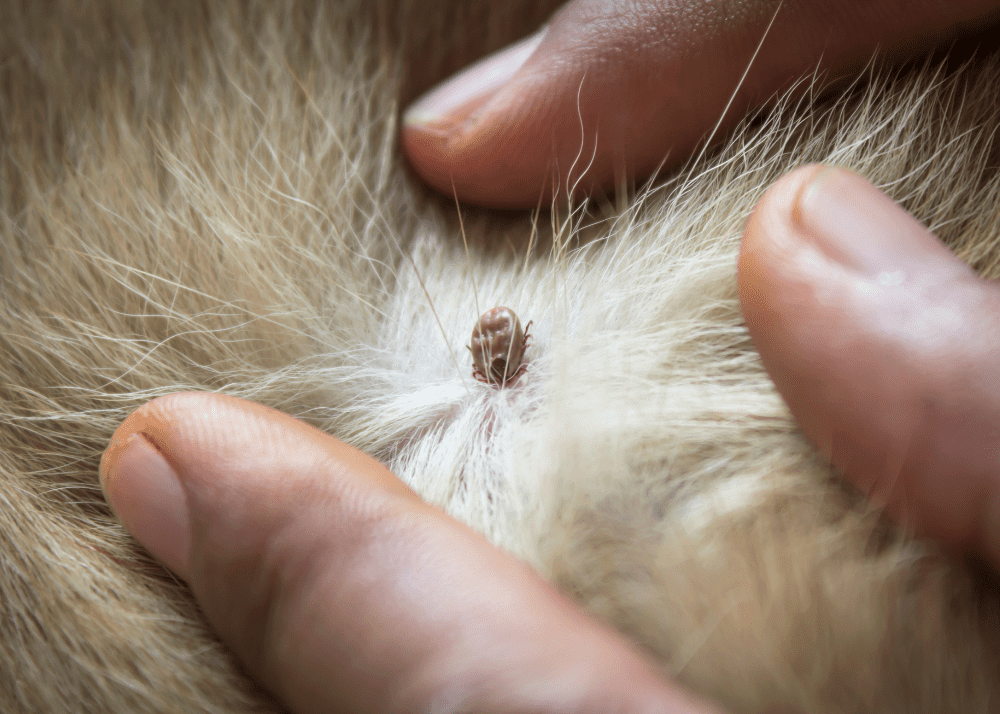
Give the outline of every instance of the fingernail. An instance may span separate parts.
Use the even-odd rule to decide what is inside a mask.
[[[165,457],[141,434],[133,433],[123,443],[111,445],[102,459],[100,479],[102,488],[112,508],[125,527],[154,557],[179,576],[186,577],[188,552],[190,545],[190,520],[186,494],[177,475]]]
[[[861,176],[839,168],[824,167],[800,190],[793,212],[793,219],[827,256],[847,267],[887,284],[899,284],[915,269],[925,271],[930,267],[954,267],[955,258],[929,231],[886,195]]]
[[[408,125],[446,124],[451,125],[461,123],[490,98],[515,75],[543,40],[547,27],[537,33],[485,58],[429,92],[415,102],[404,114],[403,121]]]

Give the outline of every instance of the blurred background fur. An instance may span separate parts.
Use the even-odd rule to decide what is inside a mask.
[[[901,533],[836,478],[802,438],[762,368],[739,314],[734,267],[742,225],[764,189],[787,169],[811,160],[851,167],[885,189],[986,276],[1000,278],[1000,181],[997,177],[1000,68],[986,57],[955,68],[926,62],[897,71],[870,68],[852,85],[783,100],[751,117],[722,145],[642,189],[590,205],[521,214],[472,210],[432,195],[408,175],[397,146],[399,108],[453,70],[534,30],[550,16],[557,3],[393,0],[315,3],[2,0],[0,30],[0,712],[277,712],[283,709],[247,677],[206,626],[185,587],[144,554],[114,519],[98,488],[97,461],[117,425],[140,403],[177,390],[211,390],[251,399],[303,418],[382,459],[418,492],[528,562],[592,612],[646,648],[669,675],[738,712],[1000,712],[1000,622],[994,575]],[[502,391],[474,380],[466,343],[479,314],[501,304],[534,323],[522,378]]]

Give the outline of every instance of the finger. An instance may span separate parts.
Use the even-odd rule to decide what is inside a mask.
[[[137,539],[189,584],[207,618],[240,657],[296,712],[481,711],[485,712],[696,711],[696,704],[659,680],[650,664],[623,640],[585,616],[532,571],[421,500],[378,462],[297,420],[255,404],[215,395],[182,394],[155,400],[136,411],[121,425],[102,461],[102,483],[114,510]]]
[[[416,173],[438,190],[470,202],[497,207],[531,207],[574,188],[580,194],[614,187],[624,180],[645,178],[665,160],[672,164],[686,157],[721,119],[722,133],[751,106],[764,102],[798,78],[818,68],[838,73],[865,62],[876,49],[909,55],[996,7],[994,0],[964,0],[950,3],[926,2],[821,0],[807,3],[772,0],[678,2],[619,0],[576,0],[568,4],[543,31],[481,62],[418,100],[403,117],[402,145]]]
[[[804,431],[848,478],[918,532],[936,536],[958,547],[980,551],[1000,566],[1000,298],[996,285],[981,280],[917,221],[861,177],[842,170],[810,166],[788,175],[765,193],[746,226],[739,265],[740,294],[747,325],[768,371]]]

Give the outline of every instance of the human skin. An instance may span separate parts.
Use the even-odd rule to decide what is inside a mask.
[[[208,620],[256,674],[297,712],[463,710],[494,712],[712,711],[656,675],[651,664],[628,643],[590,619],[527,568],[422,501],[377,462],[334,439],[273,410],[217,395],[174,395],[144,405],[119,427],[102,462],[102,488],[124,525],[153,555],[189,584]],[[1000,486],[997,482],[997,436],[1000,300],[994,286],[978,279],[925,229],[858,176],[806,166],[779,181],[761,200],[747,226],[739,266],[741,296],[748,327],[769,372],[805,431],[848,477],[911,526],[1000,564]],[[495,74],[489,103],[466,97],[458,120],[429,116],[426,103],[409,116],[402,143],[417,171],[437,187],[469,200],[505,206],[534,204],[546,194],[553,156],[561,167],[580,146],[552,146],[580,92],[580,112],[601,130],[592,166],[579,188],[589,190],[651,170],[668,151],[680,158],[712,127],[773,12],[774,3],[735,4],[747,13],[722,23],[720,12],[734,3],[701,3],[707,14],[685,24],[680,4],[629,4],[630,13],[615,15],[623,3],[576,2],[561,13],[535,48],[523,45],[511,53],[521,63]],[[732,118],[816,63],[818,45],[830,70],[844,70],[880,42],[903,53],[986,13],[995,3],[788,3],[791,15],[779,17],[735,104]],[[691,94],[690,119],[657,125],[665,106],[644,104],[660,81],[670,90],[654,101]],[[663,13],[650,28],[677,28],[670,41],[642,43],[649,7]],[[530,97],[547,94],[547,111],[533,111]],[[605,110],[630,107],[626,123]],[[637,71],[635,46],[650,50]],[[531,114],[531,126],[508,119]],[[891,376],[878,365],[901,365]]]
[[[462,201],[500,208],[531,208],[565,196],[570,185],[578,195],[614,190],[619,184],[642,180],[659,167],[683,160],[711,133],[717,140],[752,107],[765,103],[802,78],[816,74],[830,79],[854,73],[878,50],[892,61],[912,56],[944,40],[961,37],[997,18],[997,0],[644,0],[576,0],[566,5],[542,31],[484,60],[428,92],[405,112],[401,143],[414,171],[435,189]]]
[[[740,296],[747,325],[769,373],[803,430],[847,477],[898,520],[922,534],[934,536],[958,550],[984,555],[1000,568],[1000,297],[997,285],[981,279],[911,216],[861,177],[843,170],[808,165],[787,175],[764,195],[746,226],[739,263]]]

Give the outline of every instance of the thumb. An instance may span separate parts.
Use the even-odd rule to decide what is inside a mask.
[[[500,208],[532,207],[573,191],[581,195],[648,176],[665,160],[672,164],[684,159],[719,121],[722,133],[752,105],[764,102],[800,77],[818,68],[840,73],[864,62],[879,48],[898,55],[910,55],[996,7],[994,0],[902,3],[898,0],[790,2],[786,0],[704,0],[700,2],[664,2],[660,0],[573,0],[542,31],[477,64],[424,96],[404,115],[402,146],[416,172],[437,190],[473,203]]]
[[[746,226],[739,263],[740,296],[747,326],[773,381],[803,430],[836,467],[890,513],[924,535],[933,535],[958,548],[976,551],[1000,564],[1000,288],[978,277],[922,225],[862,177],[843,170],[808,165],[784,177],[764,195]]]
[[[374,459],[288,416],[248,402],[210,394],[180,394],[155,400],[135,411],[118,430],[101,463],[102,484],[113,508],[133,535],[161,562],[188,582],[206,618],[249,667],[296,712],[481,711],[485,712],[696,711],[691,701],[657,678],[651,665],[623,640],[588,618],[528,568],[490,545],[476,534],[425,503]]]

